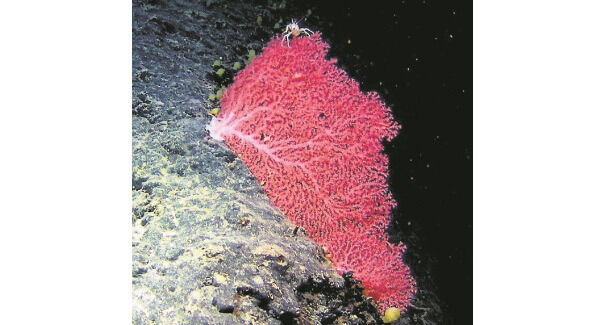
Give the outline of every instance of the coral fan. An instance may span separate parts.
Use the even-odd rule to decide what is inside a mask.
[[[328,46],[317,33],[309,37],[298,37],[291,42],[290,47],[281,45],[281,38],[273,39],[259,56],[235,77],[234,83],[227,89],[221,101],[221,111],[207,128],[213,138],[225,141],[241,158],[264,187],[272,202],[298,225],[305,228],[308,235],[328,250],[332,261],[340,273],[352,271],[355,277],[363,282],[367,293],[375,298],[381,311],[390,306],[405,309],[415,291],[414,281],[407,266],[401,261],[405,246],[389,244],[386,229],[395,203],[387,187],[387,157],[383,152],[382,140],[391,140],[398,132],[399,126],[393,119],[389,109],[375,93],[362,93],[357,83],[335,65],[336,59],[325,59]]]

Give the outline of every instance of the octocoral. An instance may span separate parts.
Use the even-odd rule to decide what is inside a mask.
[[[298,225],[304,227],[311,238],[327,248],[333,263],[340,273],[351,271],[356,278],[362,281],[367,293],[375,298],[382,313],[387,307],[395,306],[404,311],[415,291],[415,282],[402,258],[405,248],[404,244],[394,245],[389,243],[386,229],[395,203],[387,187],[387,157],[383,152],[382,140],[390,140],[397,135],[400,127],[393,119],[390,110],[375,93],[364,93],[360,91],[358,83],[336,66],[336,59],[325,59],[328,46],[317,33],[311,36],[295,38],[289,46],[281,46],[281,38],[274,38],[260,55],[235,76],[234,82],[225,92],[221,101],[221,111],[207,128],[213,138],[225,141],[241,158],[263,186],[273,203]]]

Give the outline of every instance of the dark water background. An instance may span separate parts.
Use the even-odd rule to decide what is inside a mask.
[[[299,25],[323,32],[323,38],[331,44],[330,56],[337,57],[342,68],[359,81],[363,90],[374,90],[379,92],[403,127],[398,137],[387,147],[390,158],[390,185],[398,204],[390,229],[393,239],[402,241],[409,246],[405,258],[415,274],[426,299],[434,299],[442,308],[443,324],[472,324],[472,74],[472,3],[453,1],[367,1],[361,2],[299,1],[289,4],[299,12],[312,12]]]

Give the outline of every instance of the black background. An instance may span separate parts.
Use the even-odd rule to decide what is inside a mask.
[[[387,148],[390,158],[390,185],[398,204],[390,228],[391,238],[404,242],[408,247],[405,258],[417,278],[419,290],[433,292],[442,308],[443,324],[472,324],[472,71],[472,3],[452,1],[373,1],[357,2],[303,1],[292,3],[304,16],[299,26],[321,31],[324,39],[331,44],[330,56],[338,58],[340,66],[359,82],[364,91],[377,91],[392,109],[396,118],[402,125],[401,133]]]

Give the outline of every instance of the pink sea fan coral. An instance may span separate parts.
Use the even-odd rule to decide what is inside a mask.
[[[400,127],[393,119],[389,109],[375,93],[362,93],[357,83],[335,65],[336,59],[325,59],[328,46],[317,33],[309,37],[299,37],[282,47],[280,38],[273,39],[260,55],[235,77],[234,82],[225,92],[221,102],[222,109],[207,128],[213,138],[225,141],[230,148],[237,153],[264,187],[270,199],[296,224],[305,228],[309,236],[327,249],[333,263],[340,273],[352,271],[355,277],[363,282],[367,293],[375,298],[381,312],[392,305],[404,310],[415,292],[415,282],[402,258],[405,246],[389,244],[386,229],[395,203],[387,187],[388,160],[383,151],[382,141],[391,139],[396,136]]]

